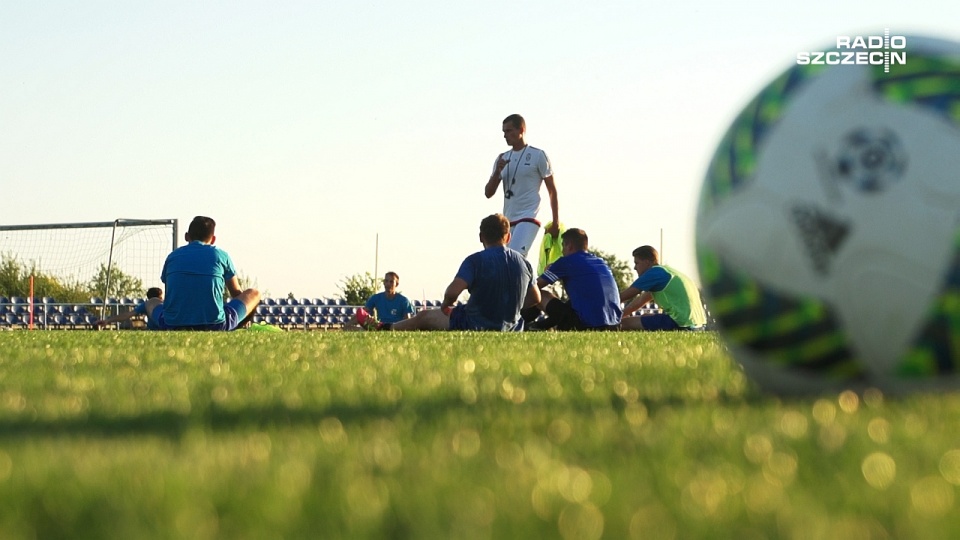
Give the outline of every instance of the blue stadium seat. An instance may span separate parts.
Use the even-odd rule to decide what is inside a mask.
[[[10,302],[13,304],[26,304],[27,302],[27,298],[15,296],[10,298]]]
[[[6,304],[10,302],[8,298],[3,296],[0,296],[0,304]]]
[[[268,306],[264,304],[259,304],[256,308],[256,314],[259,316],[265,315],[270,313],[270,306]]]
[[[57,314],[50,316],[47,321],[48,326],[57,329],[61,329],[66,327],[67,323],[67,318],[64,314],[57,313]]]
[[[273,306],[277,305],[275,299],[269,297],[267,298],[262,299],[262,303],[265,305],[269,306]]]
[[[53,297],[41,297],[41,302],[45,304],[55,304],[56,302],[55,298]]]

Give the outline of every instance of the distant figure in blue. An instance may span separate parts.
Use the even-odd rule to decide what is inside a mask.
[[[99,330],[108,325],[128,320],[138,315],[144,315],[146,318],[146,328],[149,330],[159,330],[156,320],[147,313],[153,313],[155,307],[162,304],[163,300],[163,290],[158,287],[151,287],[146,292],[146,301],[137,304],[133,310],[118,314],[95,322],[93,327]]]
[[[479,237],[484,249],[467,257],[462,263],[455,277],[446,289],[439,309],[421,311],[412,318],[393,324],[392,330],[470,330],[509,331],[522,329],[520,314],[522,308],[532,306],[540,301],[540,293],[535,283],[532,266],[520,252],[507,247],[510,237],[510,223],[502,214],[495,214],[481,220]],[[460,295],[465,289],[471,293],[466,304],[455,306]]]
[[[392,324],[408,318],[417,313],[411,301],[397,290],[399,283],[399,277],[397,273],[391,271],[386,273],[383,280],[384,290],[371,296],[366,302],[364,307],[359,309],[355,317],[357,323],[368,329],[377,329],[388,330]]]
[[[541,290],[542,300],[537,306],[523,310],[524,319],[535,328],[543,329],[552,328],[559,330],[619,330],[622,313],[617,283],[607,263],[601,258],[588,251],[588,236],[582,229],[572,228],[565,231],[562,236],[562,256],[547,267],[536,283]],[[543,288],[559,281],[561,281],[569,299],[568,303],[563,301]],[[541,312],[545,312],[548,318],[535,323]]]
[[[252,317],[260,300],[260,292],[253,288],[241,290],[232,259],[226,252],[215,247],[215,221],[210,217],[198,216],[193,219],[185,236],[188,244],[175,250],[167,256],[160,278],[166,285],[166,297],[161,305],[157,305],[151,314],[161,330],[185,330],[230,331],[242,325],[245,320]],[[224,289],[229,292],[231,299],[224,304]]]

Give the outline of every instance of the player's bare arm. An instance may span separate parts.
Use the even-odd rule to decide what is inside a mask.
[[[536,282],[531,282],[524,300],[523,304],[523,308],[527,308],[536,305],[540,304],[541,300],[541,293],[539,288]]]
[[[445,291],[441,305],[441,309],[449,308],[455,305],[461,293],[468,288],[468,284],[461,278],[457,277],[450,283]]]
[[[557,191],[555,181],[553,175],[550,175],[543,180],[548,193],[552,215],[552,225],[544,231],[555,238],[559,236],[559,205]]]
[[[510,160],[505,159],[505,153],[499,156],[493,172],[490,177],[485,187],[485,194],[486,198],[491,198],[496,192],[501,181],[501,172]]]
[[[239,282],[236,276],[235,276],[226,281],[226,287],[232,299],[240,295],[243,291],[240,287]]]
[[[633,298],[633,300],[628,305],[624,307],[623,312],[624,316],[632,314],[648,303],[652,300],[652,293],[645,291]]]

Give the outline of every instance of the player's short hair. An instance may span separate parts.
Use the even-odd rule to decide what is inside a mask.
[[[158,287],[152,287],[146,290],[146,298],[150,299],[151,298],[160,298],[163,293],[162,289]]]
[[[391,277],[389,276],[393,276],[399,284],[400,279],[398,274],[397,273],[392,271],[389,271],[385,273],[384,278],[385,279]]]
[[[504,240],[510,231],[510,224],[506,217],[501,214],[493,214],[481,220],[480,229],[480,235],[482,240],[486,243],[493,244]]]
[[[502,123],[505,124],[509,123],[515,128],[521,130],[521,131],[525,130],[525,120],[521,115],[517,114],[511,114],[504,119]]]
[[[214,236],[216,224],[214,220],[211,218],[203,216],[196,216],[190,223],[187,233],[190,237],[192,241],[208,241]]]
[[[640,260],[651,261],[655,264],[659,264],[659,255],[656,249],[649,245],[645,245],[635,249],[632,253],[633,256],[640,259]]]
[[[563,243],[570,244],[577,249],[582,251],[588,249],[588,236],[584,230],[577,228],[569,228],[561,236]]]

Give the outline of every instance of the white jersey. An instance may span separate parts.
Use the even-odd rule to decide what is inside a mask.
[[[509,161],[500,173],[504,199],[503,213],[509,221],[514,222],[521,219],[535,219],[538,214],[541,200],[540,191],[543,179],[553,175],[551,164],[545,152],[528,145],[518,151],[514,149],[503,154],[503,158]],[[494,170],[500,157],[494,163]]]

